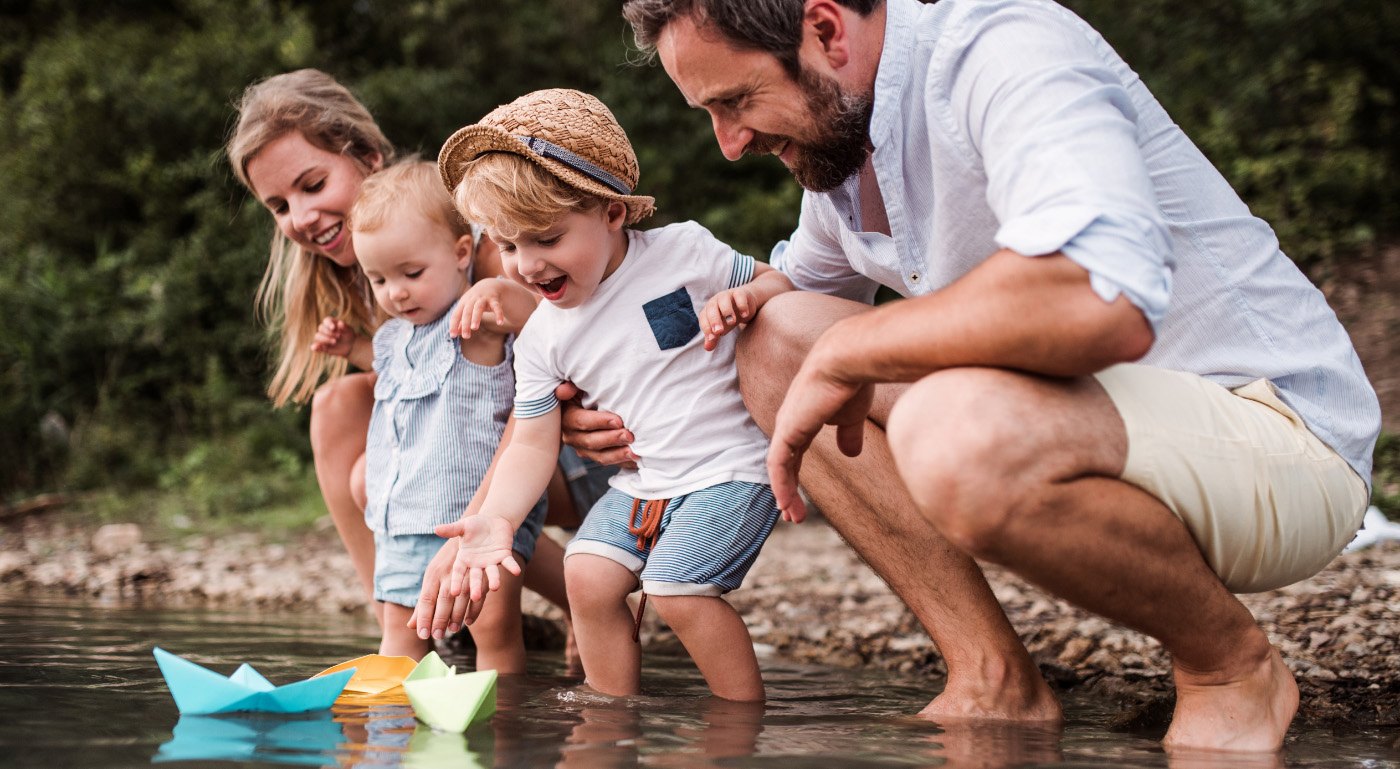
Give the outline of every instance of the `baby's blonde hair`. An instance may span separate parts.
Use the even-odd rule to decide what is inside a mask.
[[[606,199],[573,188],[532,162],[515,154],[489,151],[466,164],[463,177],[452,196],[459,210],[470,219],[484,224],[490,232],[508,240],[516,238],[523,232],[542,230],[568,213],[592,211],[609,203]]]
[[[393,166],[366,178],[348,215],[348,226],[352,232],[373,232],[408,211],[416,212],[451,233],[454,239],[472,234],[471,227],[454,205],[452,198],[445,190],[435,164],[415,158],[406,159]]]
[[[323,379],[344,375],[348,364],[343,358],[312,353],[310,347],[317,326],[326,315],[341,318],[361,333],[371,333],[382,320],[368,283],[357,266],[342,267],[295,244],[274,227],[268,265],[256,296],[258,313],[279,349],[278,362],[267,391],[275,405],[307,402]],[[393,164],[395,151],[368,111],[351,92],[326,73],[311,68],[270,77],[248,87],[237,104],[238,120],[225,147],[232,170],[241,183],[256,194],[246,172],[249,164],[267,145],[294,130],[319,149],[346,156],[368,176],[378,163]]]

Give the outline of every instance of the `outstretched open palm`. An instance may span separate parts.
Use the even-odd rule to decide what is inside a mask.
[[[465,516],[454,523],[437,526],[434,532],[445,538],[458,537],[459,541],[458,551],[452,568],[450,590],[452,596],[461,595],[465,588],[472,602],[484,601],[486,592],[498,590],[501,582],[500,569],[504,568],[514,575],[521,575],[522,568],[513,556],[514,527],[505,518],[489,515]]]

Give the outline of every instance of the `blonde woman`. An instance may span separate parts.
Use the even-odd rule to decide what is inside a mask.
[[[313,339],[324,317],[339,318],[362,336],[372,335],[383,319],[358,264],[345,217],[365,177],[396,161],[396,152],[368,111],[349,90],[323,71],[304,69],[267,78],[247,88],[238,104],[238,119],[227,144],[227,155],[237,179],[270,211],[275,223],[269,262],[257,296],[259,314],[274,336],[278,362],[267,391],[275,405],[311,403],[310,436],[318,485],[366,595],[373,600],[374,538],[364,520],[363,456],[374,397],[374,374],[351,372],[345,358],[323,354]],[[567,610],[562,580],[562,549],[547,537],[541,537],[526,585]],[[493,244],[483,238],[472,263],[476,279],[501,275],[500,258]],[[574,506],[561,477],[550,495],[551,521],[570,517]],[[519,632],[519,614],[515,614],[514,631]],[[382,606],[376,606],[376,617],[382,619]]]

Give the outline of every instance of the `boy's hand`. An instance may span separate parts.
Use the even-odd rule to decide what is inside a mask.
[[[345,358],[351,355],[356,337],[352,329],[342,320],[332,317],[325,317],[317,329],[310,348],[314,351]]]
[[[454,309],[449,321],[449,335],[454,338],[470,339],[472,334],[480,330],[484,322],[490,330],[500,334],[518,333],[535,307],[533,295],[526,289],[510,280],[494,279],[484,279],[471,286]]]
[[[750,288],[750,283],[745,285],[723,291],[712,297],[702,310],[700,319],[704,336],[704,350],[713,351],[719,338],[735,328],[742,328],[752,319],[761,303]]]
[[[497,591],[500,586],[500,568],[503,567],[513,575],[519,576],[523,570],[512,554],[514,530],[508,521],[498,516],[484,515],[463,516],[457,522],[437,526],[434,531],[443,538],[459,537],[458,550],[452,568],[449,590],[450,595],[460,596],[466,593],[472,605],[484,601],[487,591]],[[476,615],[472,612],[465,622],[469,625]]]

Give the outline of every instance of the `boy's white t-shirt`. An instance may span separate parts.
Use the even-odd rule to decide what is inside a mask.
[[[609,482],[614,488],[639,499],[669,499],[729,480],[768,484],[765,462],[768,441],[744,407],[739,390],[735,360],[735,332],[722,336],[713,352],[704,351],[698,316],[710,296],[750,281],[754,274],[754,259],[733,250],[696,222],[685,222],[647,231],[627,230],[628,248],[624,261],[584,304],[568,310],[543,302],[529,319],[515,345],[517,383],[515,413],[518,420],[546,414],[558,404],[553,391],[560,382],[571,381],[583,392],[583,405],[618,414],[635,439],[630,448],[640,457],[637,470],[623,469]]]

